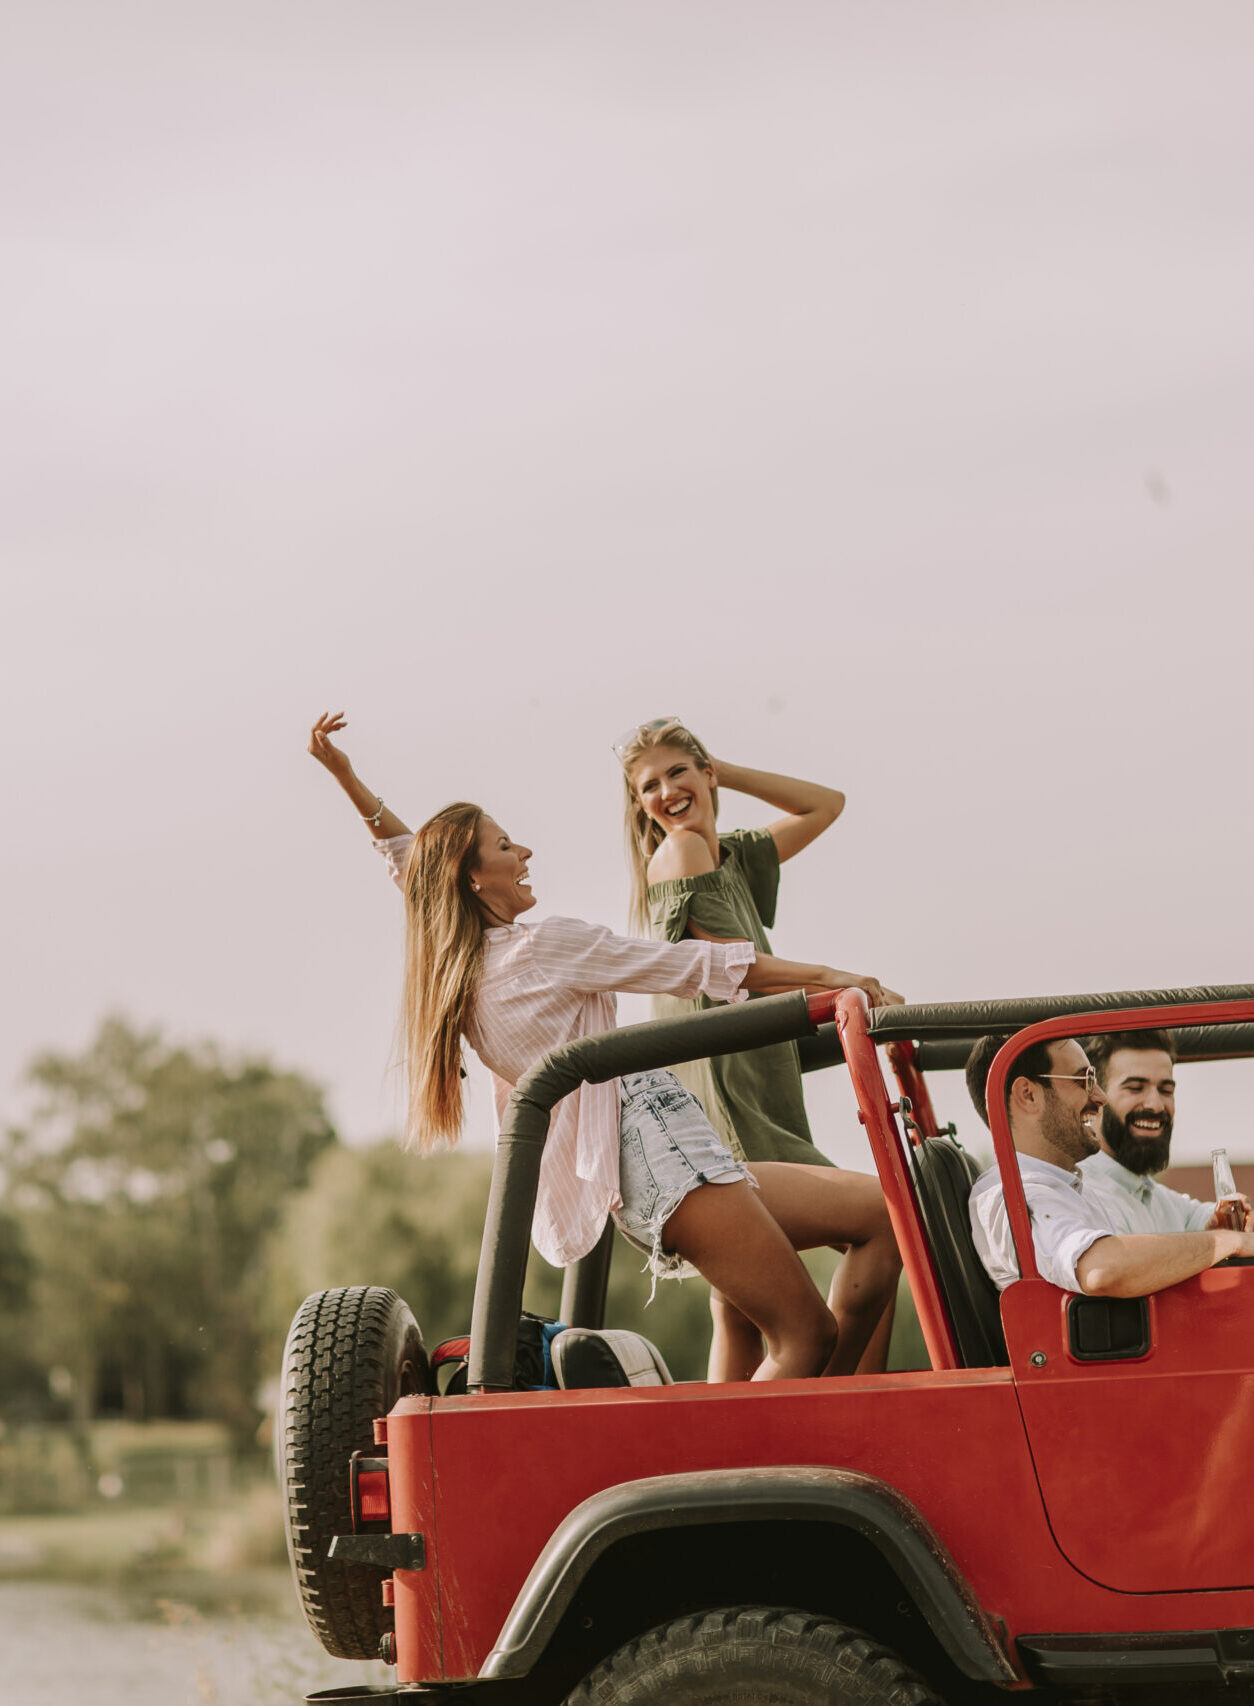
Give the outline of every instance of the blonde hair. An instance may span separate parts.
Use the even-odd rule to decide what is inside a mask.
[[[624,832],[630,884],[629,920],[633,932],[648,934],[647,867],[653,854],[665,838],[665,832],[645,811],[631,778],[632,767],[649,753],[658,747],[671,747],[684,751],[701,769],[712,767],[713,761],[708,749],[686,726],[676,719],[656,725],[642,725],[632,739],[616,749],[622,765],[625,790]],[[718,788],[712,785],[711,796],[715,817],[718,810]]]
[[[486,814],[475,804],[460,802],[447,806],[421,826],[415,834],[405,870],[406,938],[401,1025],[408,1092],[407,1143],[427,1154],[443,1143],[456,1144],[464,1118],[460,1043],[475,1007],[483,961],[485,919],[471,888],[471,871],[476,861],[479,830]]]

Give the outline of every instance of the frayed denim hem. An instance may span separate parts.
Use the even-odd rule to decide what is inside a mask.
[[[660,1069],[625,1075],[620,1081],[622,1111],[619,1160],[621,1205],[613,1217],[624,1237],[647,1257],[646,1267],[653,1277],[649,1303],[655,1298],[657,1279],[692,1277],[699,1271],[678,1254],[663,1249],[664,1226],[691,1190],[708,1183],[755,1182],[743,1161],[734,1156],[713,1130],[698,1100],[667,1070]]]
[[[701,1277],[699,1270],[679,1253],[665,1250],[662,1242],[666,1224],[690,1191],[708,1184],[714,1185],[747,1182],[756,1188],[756,1182],[746,1167],[739,1164],[735,1170],[729,1169],[712,1179],[696,1174],[654,1211],[650,1224],[653,1239],[649,1244],[637,1233],[624,1227],[617,1210],[613,1216],[621,1236],[647,1258],[640,1271],[651,1273],[651,1286],[646,1308],[654,1301],[658,1279],[671,1279],[681,1282],[686,1278]]]

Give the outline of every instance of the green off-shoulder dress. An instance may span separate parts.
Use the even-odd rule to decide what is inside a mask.
[[[813,1143],[803,1098],[797,1045],[790,1042],[678,1066],[675,1073],[701,1101],[712,1124],[736,1154],[748,1160],[832,1164]],[[750,940],[761,953],[771,953],[766,927],[774,924],[779,877],[779,856],[769,830],[737,830],[720,837],[721,863],[715,871],[649,885],[647,893],[650,933],[655,939],[677,942],[684,938],[690,923],[713,937]],[[654,1014],[666,1018],[716,1005],[703,995],[691,1000],[670,996],[653,997]]]

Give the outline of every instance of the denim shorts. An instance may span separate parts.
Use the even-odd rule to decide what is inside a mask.
[[[690,1278],[697,1271],[680,1256],[662,1249],[664,1223],[690,1191],[703,1184],[754,1182],[745,1164],[737,1159],[715,1133],[699,1101],[667,1070],[654,1070],[621,1077],[620,1176],[621,1208],[614,1213],[616,1224],[627,1240],[647,1255],[655,1284],[658,1277]]]

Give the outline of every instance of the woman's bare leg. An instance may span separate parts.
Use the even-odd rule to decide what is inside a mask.
[[[763,1343],[761,1333],[751,1320],[719,1291],[711,1289],[710,1306],[713,1323],[707,1378],[710,1383],[748,1380],[763,1358]]]
[[[834,1278],[829,1305],[839,1327],[839,1344],[828,1373],[845,1374],[856,1372],[895,1293],[901,1262],[879,1183],[874,1177],[839,1169],[788,1163],[755,1163],[751,1169],[761,1189],[763,1203],[797,1250],[842,1244],[848,1248]]]
[[[860,1359],[856,1370],[858,1374],[884,1373],[887,1368],[896,1307],[897,1289],[896,1285]],[[832,1290],[834,1294],[836,1276],[834,1276]]]
[[[685,1196],[665,1224],[665,1247],[689,1260],[715,1288],[758,1327],[766,1342],[766,1354],[750,1377],[756,1380],[809,1377],[825,1372],[836,1350],[837,1324],[783,1230],[750,1183],[700,1185]]]
[[[718,1291],[711,1289],[710,1304],[713,1325],[706,1380],[711,1384],[748,1380],[763,1357],[763,1342],[759,1330],[747,1316]],[[896,1285],[857,1364],[858,1374],[883,1373],[887,1367],[895,1315]],[[839,1284],[840,1274],[837,1268],[829,1289],[828,1306],[839,1323],[843,1302]]]

